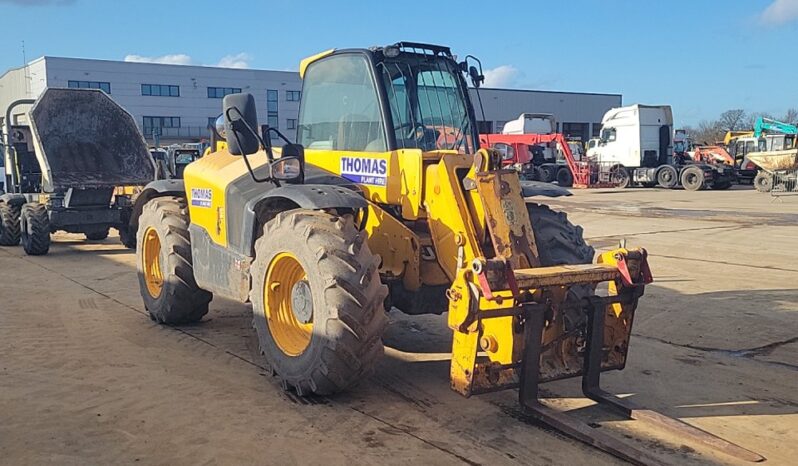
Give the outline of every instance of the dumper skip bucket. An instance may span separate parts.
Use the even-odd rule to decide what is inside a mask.
[[[30,121],[37,157],[42,165],[44,186],[46,192],[70,188],[91,188],[146,184],[154,179],[155,168],[145,141],[132,116],[101,90],[49,88],[41,95],[30,111]]]

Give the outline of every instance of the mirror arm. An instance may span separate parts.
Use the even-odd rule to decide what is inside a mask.
[[[250,126],[239,109],[236,107],[232,107],[227,110],[227,117],[228,121],[232,121],[230,114],[234,109],[238,115],[240,119],[236,122],[244,125],[258,140],[260,144],[264,149],[266,153],[268,161],[271,162],[274,160],[273,155],[271,151],[269,145],[269,150],[267,150],[267,145],[259,133],[255,129]],[[240,146],[240,139],[235,135],[237,141]]]
[[[227,117],[228,121],[232,121],[230,114],[234,109],[240,118],[237,122],[245,125],[245,127],[255,135],[259,142],[266,152],[269,163],[273,162],[273,157],[270,150],[266,150],[266,145],[261,137],[246,121],[238,108],[234,107],[227,110]],[[252,168],[247,154],[242,154],[245,164],[252,179],[257,183],[272,181],[279,187],[280,185],[278,181],[274,180],[270,177],[262,178],[258,178],[255,174]],[[237,132],[236,131],[232,131],[238,145],[241,146],[241,142]]]
[[[243,159],[248,170],[253,180],[257,183],[262,183],[271,181],[271,182],[275,183],[276,187],[280,187],[279,181],[271,177],[261,178],[256,177],[255,173],[251,166],[247,155],[242,155]]]

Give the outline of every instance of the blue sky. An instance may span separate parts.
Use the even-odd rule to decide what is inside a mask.
[[[480,57],[494,86],[570,91],[623,93],[625,103],[672,104],[677,125],[694,124],[732,107],[781,115],[788,107],[798,107],[798,55],[798,0],[648,0],[472,2],[439,0],[433,2],[325,1],[283,1],[49,0],[0,0],[0,26],[5,43],[0,59],[0,71],[23,63],[21,42],[24,38],[28,60],[44,55],[109,59],[158,60],[169,62],[289,70],[297,69],[300,58],[331,47],[363,47],[405,40],[446,44],[461,56],[469,53]]]

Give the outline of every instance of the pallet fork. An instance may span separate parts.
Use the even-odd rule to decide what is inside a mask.
[[[630,419],[646,423],[677,436],[685,438],[730,456],[749,462],[763,462],[766,457],[674,418],[666,416],[658,412],[639,407],[600,388],[600,366],[603,349],[603,334],[605,310],[608,303],[606,298],[594,297],[587,303],[589,332],[584,357],[584,371],[581,382],[583,392],[586,397]],[[542,404],[538,399],[540,350],[541,344],[534,344],[540,340],[544,324],[544,313],[532,311],[527,313],[526,329],[528,341],[520,374],[519,391],[519,400],[523,413],[569,436],[634,464],[645,465],[662,463],[644,451],[629,444],[618,440],[570,416]]]
[[[529,217],[525,213],[517,175],[507,170],[474,173],[474,185],[485,208],[488,231],[496,255],[491,258],[479,256],[459,268],[457,278],[449,292],[449,326],[454,330],[451,375],[453,389],[466,396],[514,388],[519,389],[519,400],[523,413],[565,434],[634,464],[662,464],[648,453],[541,403],[538,397],[540,383],[581,376],[582,390],[586,397],[629,418],[644,422],[737,458],[753,462],[765,461],[763,456],[678,420],[647,409],[640,408],[601,389],[600,376],[602,371],[624,369],[634,314],[646,285],[653,281],[645,250],[620,248],[600,255],[596,264],[541,267]],[[565,308],[576,309],[583,316],[582,325],[567,324]],[[608,282],[608,296],[597,296],[593,290],[601,282]],[[569,301],[571,288],[584,290],[577,302]]]

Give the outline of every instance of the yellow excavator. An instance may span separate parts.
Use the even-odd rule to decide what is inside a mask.
[[[657,463],[647,453],[538,402],[539,383],[580,376],[585,395],[626,416],[647,421],[739,457],[759,461],[761,456],[663,415],[639,409],[599,388],[600,373],[624,368],[629,354],[632,323],[638,303],[652,277],[644,249],[619,248],[599,255],[584,241],[582,229],[544,204],[546,197],[570,194],[557,186],[519,180],[517,172],[502,169],[499,153],[479,147],[476,119],[466,80],[476,88],[483,80],[480,63],[472,57],[458,63],[447,47],[407,42],[366,49],[329,50],[301,61],[302,92],[297,143],[291,143],[276,129],[259,126],[253,95],[235,94],[224,97],[220,133],[227,145],[188,165],[183,180],[161,180],[148,185],[137,199],[133,221],[137,231],[137,266],[142,299],[152,319],[165,325],[200,321],[214,295],[250,303],[262,354],[285,388],[303,396],[332,394],[351,387],[369,373],[383,352],[382,334],[387,322],[386,311],[395,308],[410,314],[444,313],[453,336],[450,376],[452,389],[466,396],[517,388],[523,412],[576,438],[637,464]],[[275,139],[287,142],[280,148],[272,146]],[[608,292],[595,293],[601,283]]]

